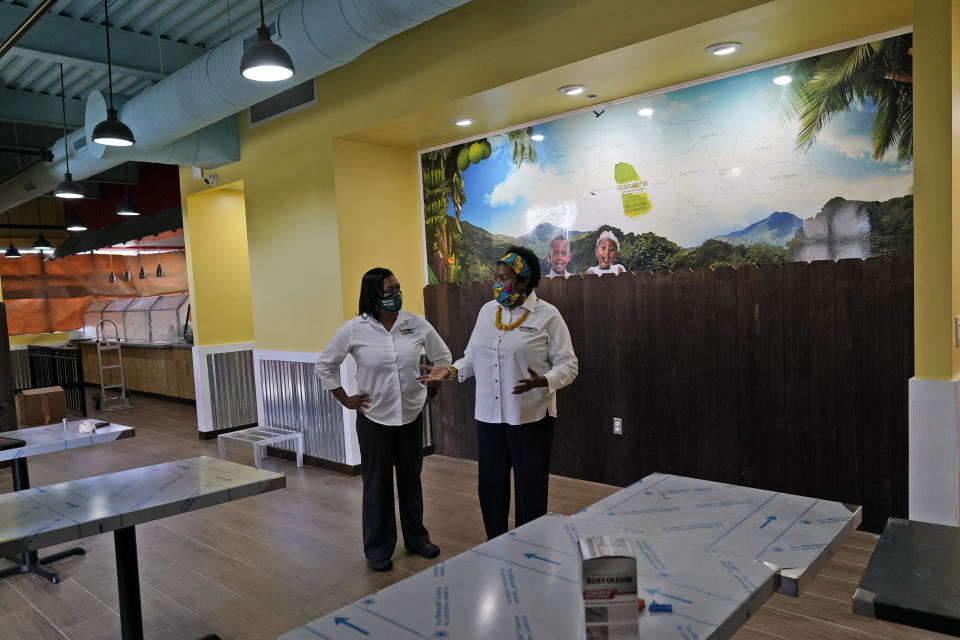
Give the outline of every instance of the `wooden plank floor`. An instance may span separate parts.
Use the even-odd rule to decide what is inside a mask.
[[[223,638],[269,639],[483,542],[484,536],[476,495],[475,463],[431,455],[424,462],[425,522],[442,553],[435,561],[395,552],[395,570],[380,574],[368,570],[362,557],[359,478],[273,459],[267,463],[289,475],[284,490],[154,522],[137,528],[145,631],[148,639],[183,640],[215,632]],[[120,638],[112,534],[106,534],[81,541],[88,554],[56,563],[63,582],[55,586],[32,574],[0,580],[0,636],[5,640],[71,639],[78,640]],[[945,636],[852,615],[851,596],[875,544],[875,536],[857,532],[798,600],[776,595],[736,636],[737,640],[805,639],[895,640],[906,639],[931,640]],[[31,485],[37,486],[197,455],[217,456],[216,442],[198,440],[194,407],[136,396],[134,409],[99,416],[136,427],[134,439],[30,458]],[[570,514],[617,490],[613,487],[553,476],[550,487],[550,511]],[[0,493],[12,490],[9,471],[0,471]],[[231,448],[231,459],[253,462],[250,452]]]

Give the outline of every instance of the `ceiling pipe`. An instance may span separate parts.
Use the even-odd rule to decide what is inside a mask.
[[[54,4],[57,0],[43,0],[23,22],[0,46],[0,58],[2,58],[31,27],[40,19],[50,6]]]
[[[20,147],[11,145],[6,145],[0,144],[0,153],[6,153],[23,155],[36,156],[40,157],[41,160],[49,162],[53,161],[53,153],[48,149],[40,149]]]
[[[131,128],[138,141],[136,147],[106,147],[90,141],[94,126],[106,118],[107,102],[99,91],[92,92],[86,103],[85,127],[67,135],[71,169],[76,180],[84,179],[126,161],[147,161],[212,168],[239,159],[238,145],[232,158],[218,151],[221,160],[206,158],[206,164],[183,156],[208,154],[202,134],[216,128],[230,116],[280,92],[350,62],[375,45],[470,1],[466,0],[294,0],[283,7],[273,22],[275,42],[290,54],[297,68],[293,78],[279,83],[257,83],[241,76],[240,63],[246,40],[256,36],[251,32],[234,36],[126,102],[115,101],[123,121]],[[51,145],[56,157],[51,165],[36,165],[0,186],[0,212],[53,189],[63,172],[62,140]],[[235,119],[229,119],[233,137],[237,136]],[[73,152],[82,141],[85,150]]]

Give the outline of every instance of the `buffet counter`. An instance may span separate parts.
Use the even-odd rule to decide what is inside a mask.
[[[195,401],[195,393],[191,345],[184,343],[175,344],[133,343],[125,342],[121,345],[126,386],[128,390],[183,400]],[[100,386],[98,365],[96,343],[92,341],[73,341],[81,350],[84,383]],[[118,381],[110,378],[111,371],[107,371],[107,384]]]

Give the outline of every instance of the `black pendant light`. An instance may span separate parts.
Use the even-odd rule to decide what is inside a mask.
[[[97,124],[93,131],[92,140],[97,143],[108,146],[131,146],[136,143],[132,132],[124,123],[119,120],[118,115],[113,103],[112,80],[112,69],[109,32],[108,0],[104,0],[106,38],[108,70],[109,95],[110,101],[106,120]]]
[[[12,241],[12,234],[10,220],[10,215],[9,211],[7,215],[8,219],[7,227],[8,225],[8,236],[10,243],[9,247],[4,255],[5,258],[20,258],[21,256],[20,252],[14,245]]]
[[[45,238],[41,229],[38,237],[34,242],[32,247],[42,253],[42,249],[52,249],[52,246],[49,241]],[[37,202],[38,224],[42,225],[40,202],[39,198],[37,198]]]
[[[138,254],[140,263],[139,273],[138,274],[138,278],[142,280],[147,278],[147,273],[145,268],[143,265],[142,255],[142,251],[138,250]]]
[[[155,273],[156,277],[165,277],[165,271],[160,261],[160,256],[159,233],[156,237],[156,241],[158,264]]]
[[[123,282],[128,282],[132,280],[132,275],[127,265],[127,258],[128,257],[124,256],[124,265],[125,269],[122,275]]]
[[[126,191],[124,200],[119,205],[117,209],[117,214],[124,216],[140,216],[140,211],[137,205],[130,199],[128,187],[125,187]]]
[[[68,231],[72,231],[77,232],[86,231],[88,227],[86,225],[78,216],[74,215],[68,223],[67,222],[66,228]]]
[[[291,57],[282,47],[272,42],[269,29],[265,24],[263,0],[260,0],[261,25],[257,29],[257,40],[246,49],[241,58],[241,71],[243,76],[248,79],[260,82],[273,82],[285,80],[293,76],[295,71]]]
[[[77,183],[73,181],[69,166],[69,149],[67,141],[65,104],[65,98],[63,76],[63,66],[61,62],[60,69],[63,137],[64,141],[66,169],[64,180],[59,183],[55,189],[54,195],[61,198],[74,199],[85,197],[81,186]]]

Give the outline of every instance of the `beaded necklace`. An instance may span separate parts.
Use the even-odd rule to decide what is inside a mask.
[[[496,326],[499,330],[506,331],[512,330],[519,326],[527,318],[530,313],[530,309],[526,309],[519,319],[507,325],[502,324],[501,320],[502,316],[502,306],[497,308],[495,319]]]

